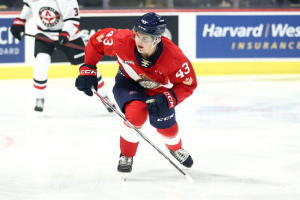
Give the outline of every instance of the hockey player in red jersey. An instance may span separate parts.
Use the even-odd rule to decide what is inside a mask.
[[[80,75],[76,80],[76,87],[87,94],[92,95],[91,87],[97,85],[96,78],[96,65],[103,56],[105,54],[116,57],[119,65],[119,71],[115,78],[115,84],[113,91],[115,99],[119,107],[125,115],[126,119],[138,128],[141,129],[148,116],[151,125],[156,128],[158,133],[160,133],[166,146],[174,157],[182,164],[187,167],[191,167],[193,163],[192,157],[187,151],[182,148],[182,143],[178,129],[178,125],[175,119],[175,107],[192,94],[197,85],[196,77],[191,63],[178,47],[171,41],[162,35],[166,27],[166,23],[162,17],[154,13],[147,13],[139,19],[132,30],[119,30],[111,28],[104,29],[94,34],[88,43],[85,52],[85,63],[80,68]],[[125,129],[121,134],[120,141],[120,146],[121,152],[118,167],[118,172],[131,172],[134,157],[136,153],[140,138],[139,134],[126,126]]]
[[[55,49],[63,51],[72,65],[77,65],[81,66],[84,62],[84,51],[64,46],[69,41],[80,46],[84,46],[79,29],[79,22],[80,16],[77,0],[42,0],[36,1],[28,0],[24,0],[24,5],[20,16],[15,19],[11,28],[12,35],[16,38],[20,40],[22,39],[22,35],[25,31],[25,24],[27,20],[33,16],[34,19],[37,26],[37,34],[41,35],[57,42],[52,43],[35,39],[35,53],[34,51],[35,61],[33,71],[33,84],[36,91],[36,105],[34,110],[40,112],[44,111],[44,105],[45,91],[47,84],[47,76],[52,54]],[[105,87],[100,73],[97,73],[97,84],[99,93],[109,101]],[[113,111],[105,105],[106,109],[110,112]]]

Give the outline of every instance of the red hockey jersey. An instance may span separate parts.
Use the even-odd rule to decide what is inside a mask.
[[[119,30],[111,28],[106,28],[94,34],[90,39],[86,47],[85,54],[85,64],[87,64],[95,66],[104,55],[115,56],[120,66],[125,74],[126,78],[135,80],[144,88],[147,94],[151,96],[165,91],[171,89],[175,92],[178,101],[177,104],[181,103],[186,98],[192,94],[197,85],[197,81],[194,70],[190,62],[182,52],[178,46],[177,46],[171,41],[165,37],[162,37],[162,41],[158,44],[158,51],[154,62],[150,63],[142,58],[140,56],[136,49],[135,42],[132,37],[132,31],[125,29]]]

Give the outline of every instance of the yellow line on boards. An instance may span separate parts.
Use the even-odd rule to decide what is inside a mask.
[[[239,74],[243,75],[266,74],[300,74],[300,61],[294,62],[213,62],[193,63],[194,70],[197,75],[235,75]]]
[[[33,78],[33,67],[31,66],[10,66],[8,67],[0,67],[0,79],[24,79]],[[65,64],[67,65],[52,65],[50,66],[48,74],[48,78],[76,78],[79,74],[78,66],[76,65],[69,65]],[[113,77],[117,74],[118,70],[118,64],[101,64],[97,66],[102,76],[107,77]]]
[[[243,75],[252,74],[300,74],[300,61],[292,61],[290,62],[198,62],[192,63],[196,74],[199,75],[230,75],[239,74]],[[9,66],[7,67],[0,67],[0,79],[22,79],[33,78],[33,66]],[[48,78],[74,78],[79,75],[78,66],[73,65],[51,65],[49,69]],[[118,68],[118,64],[114,63],[112,64],[99,64],[98,68],[103,77],[113,77],[117,74]]]

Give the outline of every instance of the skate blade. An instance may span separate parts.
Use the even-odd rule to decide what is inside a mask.
[[[32,110],[28,110],[26,114],[28,117],[37,118],[42,118],[46,115],[45,114],[44,112],[40,112]]]
[[[126,181],[128,176],[128,173],[125,173],[119,172],[121,176],[121,178],[124,180],[122,181]]]
[[[34,111],[36,116],[39,118],[43,118],[45,116],[44,112],[40,112]]]

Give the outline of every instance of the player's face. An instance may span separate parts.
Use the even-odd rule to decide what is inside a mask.
[[[144,53],[151,49],[152,47],[153,40],[151,36],[149,35],[144,34],[137,31],[135,33],[135,40],[138,52],[140,53]]]

